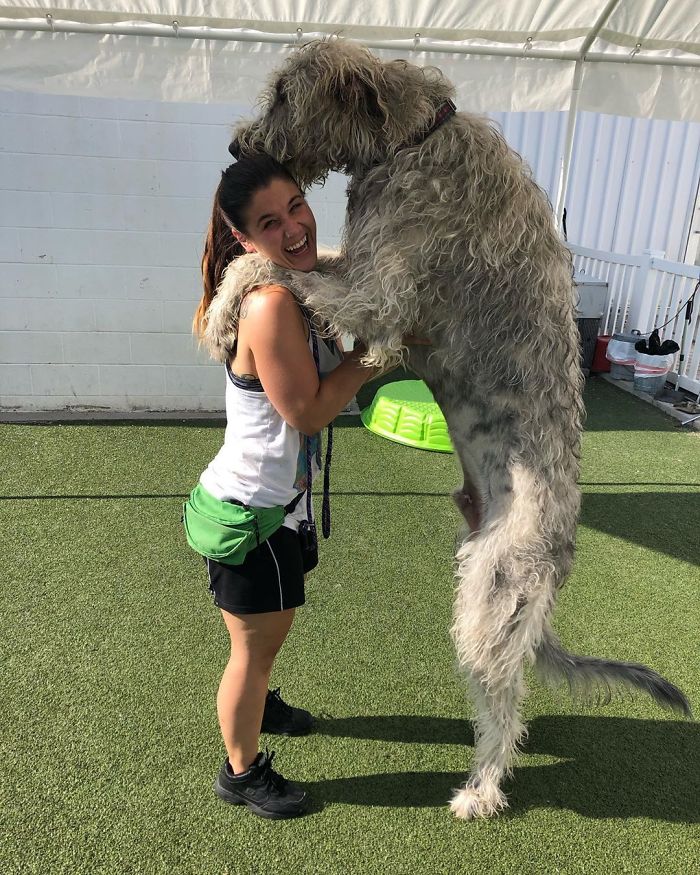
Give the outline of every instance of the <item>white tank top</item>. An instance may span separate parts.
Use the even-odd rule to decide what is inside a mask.
[[[306,461],[306,442],[311,441],[312,465],[311,479],[318,472],[321,454],[321,434],[308,438],[286,422],[273,406],[259,380],[243,379],[232,373],[227,363],[226,396],[227,424],[222,448],[201,475],[200,482],[209,493],[220,500],[235,499],[254,507],[286,506],[310,484]],[[321,379],[341,363],[342,355],[333,341],[317,337]],[[303,499],[294,511],[285,518],[285,525],[294,529],[298,528],[298,522],[306,517],[306,503]],[[309,345],[312,349],[312,338],[310,333]]]

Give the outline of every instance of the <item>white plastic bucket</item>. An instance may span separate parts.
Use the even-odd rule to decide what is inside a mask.
[[[667,375],[673,365],[674,354],[660,356],[648,355],[636,351],[636,359],[634,363],[634,373],[633,380],[635,389],[656,396],[663,392]]]
[[[610,376],[616,379],[632,381],[634,377],[634,366],[637,354],[634,344],[642,338],[638,332],[633,334],[614,334],[606,349],[606,357],[611,363]]]

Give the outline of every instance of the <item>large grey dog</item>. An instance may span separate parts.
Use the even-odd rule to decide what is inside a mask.
[[[453,109],[453,88],[436,68],[420,68],[401,60],[384,62],[355,44],[331,38],[309,44],[292,53],[263,96],[263,113],[257,120],[236,126],[231,151],[236,155],[265,151],[284,163],[304,188],[336,169],[350,175],[348,211],[341,257],[314,273],[287,277],[290,287],[339,332],[354,334],[367,344],[367,364],[389,365],[403,359],[430,387],[445,416],[465,480],[455,498],[469,526],[456,551],[457,587],[452,630],[460,666],[469,673],[476,709],[476,744],[472,774],[450,801],[453,812],[462,819],[491,815],[508,804],[500,786],[526,730],[518,712],[524,692],[523,663],[528,658],[545,681],[564,681],[584,693],[622,683],[643,689],[662,705],[691,715],[683,692],[646,666],[573,655],[563,649],[549,622],[555,599],[572,565],[579,498],[577,487],[582,406],[582,384],[570,257],[556,230],[550,205],[521,160],[488,121]],[[411,334],[429,339],[431,345],[404,347],[402,337]]]

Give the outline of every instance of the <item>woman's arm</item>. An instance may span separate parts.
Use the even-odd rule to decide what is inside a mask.
[[[292,426],[307,435],[315,434],[333,420],[354,396],[362,385],[378,373],[377,369],[364,367],[359,363],[364,350],[358,349],[346,354],[344,361],[320,381],[308,343],[303,316],[295,299],[288,290],[280,287],[272,287],[249,295],[245,316],[241,314],[238,336],[243,335],[254,359],[256,372],[269,399],[281,416]]]

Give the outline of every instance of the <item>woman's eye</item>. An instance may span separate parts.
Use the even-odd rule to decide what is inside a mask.
[[[275,219],[271,219],[264,223],[264,227],[263,225],[264,230],[270,229],[278,224],[278,220]]]

